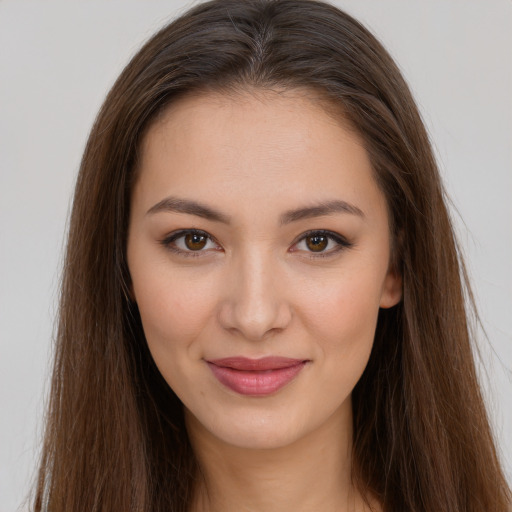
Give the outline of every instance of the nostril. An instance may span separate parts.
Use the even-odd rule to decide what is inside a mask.
[[[237,302],[232,300],[224,303],[221,308],[218,316],[221,326],[230,333],[247,339],[253,341],[266,340],[269,336],[278,334],[288,327],[292,317],[291,309],[286,302],[274,300],[266,303]]]

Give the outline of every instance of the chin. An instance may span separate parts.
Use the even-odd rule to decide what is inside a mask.
[[[253,411],[239,412],[234,418],[228,415],[218,416],[212,420],[201,421],[190,412],[186,413],[188,430],[190,434],[207,435],[213,441],[220,442],[237,448],[259,450],[269,450],[282,448],[292,445],[310,433],[318,425],[307,425],[293,414],[282,411],[273,414],[268,412],[258,414]]]
[[[286,447],[291,445],[299,439],[301,435],[287,431],[279,430],[275,428],[268,431],[264,430],[258,431],[254,428],[250,430],[246,429],[227,433],[224,437],[224,442],[241,449],[264,450],[273,450]]]

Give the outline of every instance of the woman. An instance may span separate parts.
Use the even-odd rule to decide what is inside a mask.
[[[326,4],[302,0],[249,2],[229,0],[201,4],[156,34],[129,63],[108,95],[90,135],[77,184],[69,236],[49,418],[35,510],[259,510],[506,511],[511,497],[498,461],[475,374],[464,301],[465,284],[437,170],[427,136],[407,86],[384,48],[355,20]]]

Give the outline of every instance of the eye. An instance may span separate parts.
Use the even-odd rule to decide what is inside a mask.
[[[171,234],[160,242],[162,245],[171,251],[186,257],[198,257],[203,255],[207,251],[212,249],[217,250],[219,249],[219,245],[215,243],[210,235],[204,231],[193,229],[188,230],[181,230]]]
[[[172,233],[160,242],[167,249],[181,256],[188,257],[199,257],[204,255],[208,250],[217,250],[221,249],[209,234],[201,230],[194,229],[182,230]],[[353,245],[342,236],[334,232],[323,230],[315,230],[304,233],[299,240],[293,245],[292,252],[299,251],[303,251],[307,253],[309,258],[327,257],[332,256],[344,249]]]
[[[307,256],[311,258],[322,257],[326,257],[331,256],[346,248],[352,247],[352,244],[341,235],[330,231],[322,230],[318,230],[314,231],[310,231],[302,235],[300,239],[294,246],[293,252],[298,250],[311,253]]]

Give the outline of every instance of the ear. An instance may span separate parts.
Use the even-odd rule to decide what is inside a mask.
[[[400,255],[402,254],[404,242],[404,233],[403,229],[399,229],[391,238],[390,259],[388,265],[388,270],[383,284],[380,303],[380,307],[384,309],[391,308],[401,301],[403,294],[403,282],[402,273],[400,269],[403,268]]]
[[[388,271],[383,284],[380,303],[380,307],[385,309],[390,308],[399,303],[402,298],[402,276],[397,270],[391,267]]]

